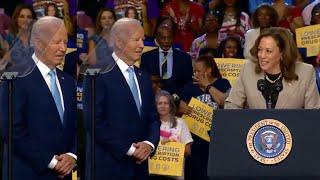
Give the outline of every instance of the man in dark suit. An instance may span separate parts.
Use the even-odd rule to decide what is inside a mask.
[[[66,50],[67,32],[62,19],[51,17],[45,17],[40,19],[34,24],[31,35],[31,39],[36,50],[32,56],[22,60],[33,64],[33,69],[29,74],[14,81],[13,100],[13,109],[14,113],[13,124],[13,180],[46,180],[71,179],[71,170],[75,167],[76,158],[76,91],[75,80],[55,67],[64,60]],[[8,157],[7,158],[8,136],[8,128],[7,83],[3,82],[0,87],[0,98],[1,102],[0,111],[1,118],[3,122],[4,158],[3,165],[3,180],[8,179],[7,169]]]
[[[110,57],[106,57],[106,61],[110,69],[103,69],[104,73],[97,75],[96,80],[96,112],[95,116],[96,124],[96,139],[95,144],[96,152],[96,170],[95,172],[96,180],[115,180],[122,179],[126,180],[130,179],[141,180],[148,179],[148,166],[147,159],[155,150],[158,144],[160,135],[160,121],[156,111],[150,76],[133,65],[140,59],[143,48],[144,32],[140,22],[134,19],[122,18],[115,23],[111,30],[111,44],[113,45],[114,51]],[[90,78],[86,78],[84,85],[84,108],[86,123],[89,134],[91,130],[89,126],[91,113],[90,108],[92,101],[90,98],[91,89],[90,88]],[[86,166],[86,179],[90,179],[90,163]],[[91,161],[91,152],[89,146],[87,149],[87,163]],[[115,66],[109,66],[111,62]]]
[[[157,75],[161,77],[163,81],[163,85],[164,85],[163,89],[168,91],[173,94],[178,92],[184,85],[192,80],[192,76],[193,72],[191,58],[188,54],[182,51],[172,48],[173,38],[173,30],[168,25],[164,23],[159,26],[157,30],[157,34],[156,39],[160,47],[156,49],[150,51],[143,54],[141,60],[140,68],[148,73],[153,75]]]

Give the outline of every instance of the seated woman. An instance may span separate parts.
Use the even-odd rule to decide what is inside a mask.
[[[237,36],[229,36],[225,38],[227,39],[222,40],[221,44],[220,42],[219,50],[220,54],[219,53],[218,57],[223,58],[234,58],[243,59],[243,47],[242,49],[240,38]]]
[[[193,141],[192,137],[188,128],[188,127],[185,122],[182,118],[178,118],[175,116],[176,112],[176,107],[175,102],[173,97],[169,92],[162,90],[160,90],[156,95],[155,99],[156,103],[157,110],[161,121],[160,132],[160,142],[162,143],[173,142],[179,142],[185,144],[185,151],[184,155],[188,157],[191,153],[191,145]],[[158,178],[154,177],[150,179],[165,179],[164,177]],[[177,177],[174,179],[183,179],[183,177]]]
[[[253,61],[249,61],[243,66],[236,84],[232,88],[228,98],[226,99],[225,108],[231,109],[247,107],[251,109],[264,109],[268,108],[283,109],[298,109],[296,108],[309,109],[320,108],[320,100],[319,93],[316,87],[316,80],[314,68],[310,65],[297,61],[298,51],[294,41],[289,31],[283,28],[270,28],[258,37],[254,46],[251,50],[251,54],[258,60]],[[259,88],[262,92],[259,91],[257,87],[258,82],[262,82],[263,88]]]
[[[277,27],[278,18],[278,14],[272,6],[268,4],[262,4],[254,11],[252,15],[252,19],[253,29],[248,30],[245,35],[244,53],[244,57],[247,59],[251,59],[253,58],[250,53],[250,49],[254,46],[255,41],[262,32],[264,30],[270,27]]]

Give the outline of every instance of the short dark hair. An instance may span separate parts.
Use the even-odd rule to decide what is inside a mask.
[[[203,56],[200,56],[196,59],[195,63],[200,63],[200,62],[204,64],[206,68],[211,68],[211,76],[216,78],[220,78],[222,77],[217,65],[213,57],[205,55],[201,55]]]

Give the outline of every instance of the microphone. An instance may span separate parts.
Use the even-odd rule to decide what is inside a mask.
[[[266,101],[266,103],[267,109],[271,109],[272,107],[271,97],[267,91],[267,82],[263,79],[261,79],[257,81],[257,87],[259,91],[261,91],[262,94]]]
[[[261,79],[257,81],[257,89],[262,92],[263,96],[265,91],[266,89],[266,85],[267,87],[266,82],[264,79]]]
[[[276,94],[279,94],[283,89],[282,81],[278,80],[274,83],[274,89]]]

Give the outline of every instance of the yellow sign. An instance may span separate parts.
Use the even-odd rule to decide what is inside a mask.
[[[72,171],[72,180],[77,180],[77,171]]]
[[[234,85],[239,76],[241,68],[246,61],[245,59],[226,58],[214,58],[215,62],[216,62],[222,77],[228,79],[232,87]]]
[[[300,48],[306,48],[307,50],[307,57],[313,56],[317,56],[320,52],[320,24],[316,25],[308,26],[296,29],[296,38],[297,46]]]
[[[213,108],[202,102],[194,98],[192,98],[189,103],[188,106],[192,107],[194,109],[193,110],[192,114],[188,115],[185,114],[181,117],[185,120],[188,127],[192,133],[209,142],[210,138],[208,132],[211,128],[212,119],[213,115]]]
[[[165,144],[163,144],[159,143],[158,147],[157,147],[155,155],[151,158],[149,158],[148,162],[149,170],[149,174],[163,175],[172,176],[182,176],[183,167],[184,163],[184,155],[185,145],[181,143],[175,142],[169,142]]]

